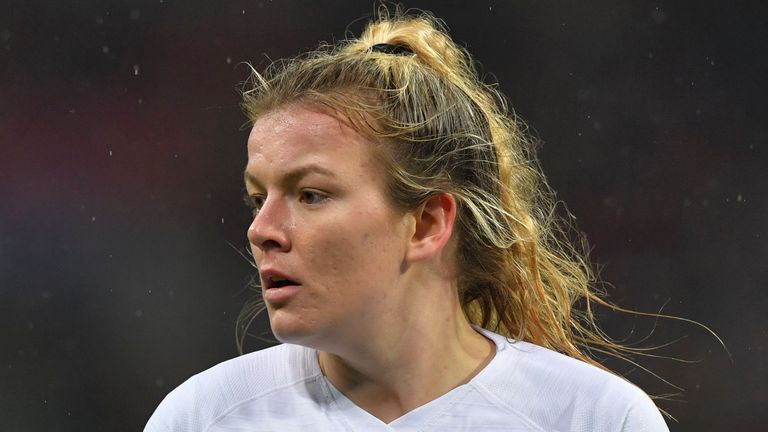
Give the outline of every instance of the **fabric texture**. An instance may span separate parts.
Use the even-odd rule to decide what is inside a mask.
[[[621,378],[586,363],[526,342],[512,340],[476,326],[478,331],[495,342],[497,351],[490,363],[469,382],[387,424],[358,407],[331,384],[321,372],[314,349],[287,343],[232,359],[192,377],[170,393],[161,403],[146,425],[145,432],[260,432],[327,431],[404,432],[473,431],[651,432],[669,431],[658,409],[642,390]]]

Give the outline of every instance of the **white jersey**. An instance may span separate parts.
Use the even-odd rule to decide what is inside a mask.
[[[329,382],[319,368],[316,350],[298,345],[284,344],[235,358],[192,377],[169,394],[162,402],[146,425],[145,432],[242,432],[293,431],[426,432],[493,431],[646,432],[669,431],[657,408],[642,390],[621,378],[586,363],[529,343],[510,340],[489,330],[477,329],[496,343],[497,353],[490,363],[469,382],[387,424],[355,405]]]

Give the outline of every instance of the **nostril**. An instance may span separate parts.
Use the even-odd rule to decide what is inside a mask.
[[[251,244],[256,248],[264,251],[277,248],[278,249],[282,248],[285,241],[284,234],[276,230],[261,226],[256,227],[253,223],[249,228],[246,236]]]
[[[281,245],[275,240],[271,239],[268,239],[256,245],[263,250],[277,249],[281,249]]]

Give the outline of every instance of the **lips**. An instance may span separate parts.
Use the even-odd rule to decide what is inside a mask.
[[[298,294],[302,290],[301,283],[293,276],[275,269],[261,269],[260,275],[263,283],[263,299],[272,307],[277,309],[287,306],[292,298]]]
[[[302,284],[294,277],[277,269],[269,268],[267,269],[262,269],[260,272],[261,279],[265,290],[277,289],[289,286],[297,286]]]

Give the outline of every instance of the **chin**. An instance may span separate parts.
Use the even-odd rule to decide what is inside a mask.
[[[315,342],[317,338],[317,329],[305,320],[292,314],[282,310],[268,310],[271,329],[275,337],[279,342],[315,347]]]

